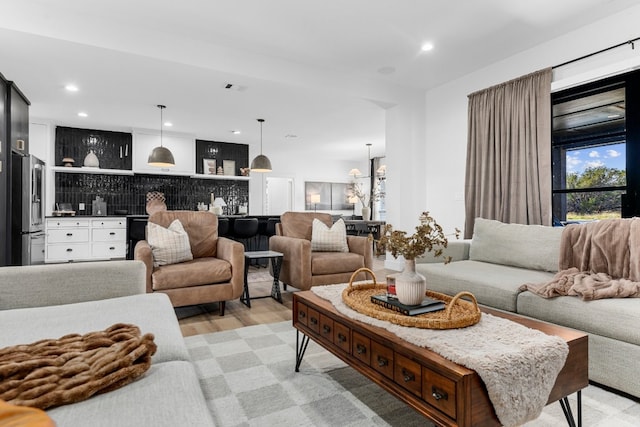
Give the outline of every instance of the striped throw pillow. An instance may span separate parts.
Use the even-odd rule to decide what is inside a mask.
[[[333,224],[331,228],[327,227],[323,222],[317,219],[314,219],[312,225],[312,232],[311,247],[312,251],[325,252],[349,252],[346,234],[346,226],[343,220],[341,218]]]
[[[176,218],[167,229],[157,224],[149,222],[147,226],[147,239],[152,251],[155,267],[192,260],[193,258],[190,248],[189,238],[180,221]]]

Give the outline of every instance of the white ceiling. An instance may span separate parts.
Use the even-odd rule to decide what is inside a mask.
[[[372,155],[384,154],[384,106],[392,105],[404,96],[418,94],[579,27],[637,4],[637,0],[297,0],[102,0],[4,0],[0,20],[0,71],[7,79],[15,81],[32,103],[31,115],[65,125],[106,129],[159,128],[159,114],[156,104],[166,104],[165,119],[174,122],[172,131],[191,134],[203,139],[259,144],[259,126],[255,119],[264,117],[264,151],[282,150],[320,156],[317,152],[337,154],[343,159],[362,159],[368,142],[373,143]],[[421,44],[428,41],[436,46],[430,53],[419,52]],[[63,86],[74,82],[81,91],[68,94]],[[76,114],[85,110],[90,116],[81,120]],[[222,87],[229,82],[235,86],[229,90]],[[242,130],[240,135],[230,134],[235,129]]]

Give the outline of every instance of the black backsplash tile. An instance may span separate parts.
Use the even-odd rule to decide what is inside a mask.
[[[216,167],[223,166],[224,160],[231,160],[235,161],[235,175],[241,175],[240,168],[248,168],[248,145],[244,144],[229,143],[203,140],[196,140],[196,152],[195,150],[196,159],[216,159]],[[203,161],[196,161],[196,173],[201,174],[205,173]]]
[[[107,204],[107,215],[114,215],[116,210],[126,209],[129,215],[146,215],[146,193],[150,191],[158,191],[165,193],[167,209],[172,210],[197,210],[198,203],[202,202],[209,205],[212,192],[217,197],[221,197],[228,204],[223,210],[224,214],[236,214],[238,206],[248,205],[249,199],[249,181],[200,179],[181,176],[166,176],[137,174],[132,176],[123,175],[68,173],[55,173],[55,190],[56,198],[53,208],[55,210],[55,203],[70,203],[78,215],[91,215],[92,202],[98,196],[104,199]],[[85,203],[85,211],[79,210],[79,203]]]
[[[113,169],[132,170],[132,133],[64,127],[58,125],[56,129],[55,144],[55,166],[63,166],[63,158],[68,157],[74,159],[74,167],[83,167],[85,156],[92,150],[99,160],[100,169]]]

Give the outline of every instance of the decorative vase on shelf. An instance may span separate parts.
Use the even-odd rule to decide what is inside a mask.
[[[368,221],[370,218],[370,208],[368,207],[363,207],[361,211],[362,217],[362,218],[364,221]]]
[[[90,150],[90,151],[86,156],[83,163],[85,167],[89,167],[98,168],[99,166],[99,161],[93,150]]]
[[[416,272],[415,265],[415,259],[407,259],[405,262],[405,268],[400,274],[396,275],[396,284],[395,288],[397,297],[400,303],[407,305],[415,305],[420,304],[425,297],[426,289],[426,280],[424,276]]]

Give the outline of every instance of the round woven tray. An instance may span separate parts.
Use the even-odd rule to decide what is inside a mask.
[[[405,326],[429,329],[451,329],[467,327],[478,323],[481,317],[476,298],[469,292],[461,292],[453,297],[440,293],[428,290],[425,296],[443,301],[447,305],[444,310],[412,316],[404,315],[371,302],[371,296],[386,294],[386,285],[377,283],[375,275],[370,269],[360,268],[352,275],[347,288],[342,292],[342,299],[351,308],[363,314],[393,323]],[[374,282],[353,283],[355,277],[362,272],[368,273],[372,278]],[[462,296],[468,296],[472,301],[463,300]]]

